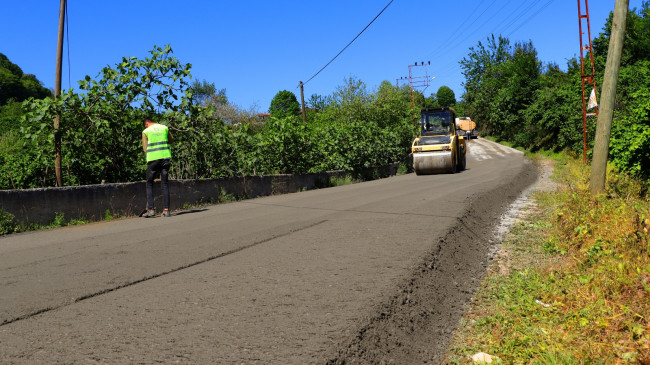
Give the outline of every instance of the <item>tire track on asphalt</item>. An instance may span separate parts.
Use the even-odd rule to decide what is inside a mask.
[[[300,228],[292,229],[287,232],[271,236],[267,238],[221,253],[172,269],[123,284],[92,293],[76,298],[72,302],[56,306],[44,308],[21,316],[6,320],[0,323],[0,327],[23,320],[77,303],[141,283],[167,275],[221,258],[249,249],[282,237],[286,237],[291,235],[317,226],[327,222],[329,220],[325,219],[312,223]]]
[[[448,218],[455,219],[460,217],[450,216],[447,214],[426,214],[422,213],[400,212],[378,211],[355,209],[341,209],[321,208],[305,206],[294,206],[290,205],[276,204],[245,202],[247,204],[262,206],[269,206],[286,208],[304,210],[309,210],[330,212],[337,213],[355,213],[385,215],[401,216],[430,217],[447,219]],[[461,204],[465,201],[461,199],[457,200],[451,199],[446,202],[457,204]]]

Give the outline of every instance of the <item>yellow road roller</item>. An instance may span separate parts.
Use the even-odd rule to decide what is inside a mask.
[[[413,166],[414,170],[417,175],[444,173],[453,173],[464,170],[466,166],[466,141],[464,135],[458,135],[456,128],[454,108],[445,107],[447,108],[425,108],[421,109],[420,124],[421,130],[418,136],[414,140],[412,146]]]

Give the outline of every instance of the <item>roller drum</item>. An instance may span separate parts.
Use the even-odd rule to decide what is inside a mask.
[[[454,165],[451,151],[436,151],[434,152],[422,152],[413,154],[413,158],[414,170],[417,175],[427,174],[448,173],[454,173]]]

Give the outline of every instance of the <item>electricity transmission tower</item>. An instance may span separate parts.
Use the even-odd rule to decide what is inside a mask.
[[[590,28],[588,4],[588,0],[578,0],[579,27],[580,39],[580,54],[581,74],[582,94],[583,116],[583,163],[587,164],[587,122],[588,118],[592,118],[596,119],[598,114],[597,93],[593,52]],[[583,40],[583,22],[586,26],[588,43],[586,45]],[[585,71],[585,53],[586,51],[590,61],[590,68]],[[581,4],[584,1],[584,13],[583,15]],[[587,111],[594,108],[593,114]]]

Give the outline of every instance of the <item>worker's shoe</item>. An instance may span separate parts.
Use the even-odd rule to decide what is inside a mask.
[[[141,216],[147,218],[153,217],[155,216],[155,212],[154,209],[149,209]]]
[[[170,213],[168,209],[164,209],[161,215],[163,217],[170,217]]]

